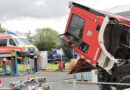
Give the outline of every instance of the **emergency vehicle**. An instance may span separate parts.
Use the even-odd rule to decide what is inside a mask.
[[[70,15],[66,26],[65,33],[61,35],[60,36],[66,46],[73,48],[77,51],[80,57],[80,58],[70,73],[83,72],[90,71],[94,69],[98,69],[98,78],[99,82],[103,82],[126,83],[130,83],[130,20],[129,18],[113,14],[108,13],[101,11],[95,10],[86,6],[84,6],[74,2],[71,2],[69,6],[71,9]],[[116,85],[112,85],[115,86],[117,90],[122,90],[129,89],[130,87],[130,86]],[[102,85],[100,89],[101,90],[112,90],[112,88],[108,85]]]
[[[4,33],[0,33],[0,55],[1,59],[3,57],[9,58],[10,60],[11,54],[11,50],[18,50],[18,56],[27,57],[33,58],[38,52],[38,48],[37,50],[36,46],[32,45],[25,35],[22,35],[24,34],[17,32],[19,33],[10,32],[6,32]]]

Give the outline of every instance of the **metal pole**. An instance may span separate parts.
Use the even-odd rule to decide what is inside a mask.
[[[17,51],[15,49],[15,74],[17,77],[18,73],[17,62]]]
[[[37,72],[37,58],[34,58],[34,70],[35,68],[34,72]]]
[[[61,61],[62,63],[62,53],[59,54],[61,55]],[[62,52],[62,49],[61,47],[60,51],[61,49],[61,52]]]
[[[73,60],[74,58],[74,48],[72,53],[73,55]]]
[[[40,69],[38,61],[38,54],[36,58],[34,58],[34,67],[35,71],[33,72],[38,73],[40,72],[39,68]]]

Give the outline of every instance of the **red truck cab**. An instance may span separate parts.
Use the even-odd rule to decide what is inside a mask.
[[[93,69],[97,69],[98,73],[98,81],[101,82],[105,82],[109,83],[109,85],[101,85],[101,86],[100,90],[112,90],[110,84],[109,82],[120,83],[130,83],[130,19],[125,17],[100,11],[96,10],[90,8],[73,2],[70,6],[71,6],[71,10],[70,14],[64,34],[60,35],[62,40],[63,40],[65,45],[75,49],[78,53],[80,57],[77,63],[72,69],[70,73],[85,72],[91,71]],[[116,85],[112,85],[117,89],[115,90],[120,90],[129,89],[130,87],[130,86],[123,86],[118,84]]]
[[[66,45],[73,47],[78,53],[80,57],[83,60],[88,63],[92,66],[96,67],[96,66],[99,62],[102,67],[103,67],[99,61],[103,61],[103,60],[99,60],[104,57],[104,62],[106,59],[107,61],[105,62],[111,63],[109,70],[114,64],[114,63],[119,61],[119,59],[125,59],[129,58],[130,53],[129,46],[130,48],[129,37],[129,33],[130,19],[125,18],[121,16],[99,11],[97,10],[95,10],[85,6],[72,2],[70,6],[71,6],[71,10],[66,27],[63,39],[66,43],[67,41]]]
[[[86,7],[82,6],[78,5],[80,4],[73,3],[67,25],[65,31],[65,32],[69,34],[65,35],[66,37],[66,39],[71,40],[75,45],[78,44],[78,47],[74,47],[76,51],[77,51],[80,56],[84,56],[84,59],[87,60],[93,64],[95,64],[96,63],[98,58],[101,51],[101,48],[98,42],[98,37],[100,28],[104,19],[104,15],[101,13],[95,11]]]

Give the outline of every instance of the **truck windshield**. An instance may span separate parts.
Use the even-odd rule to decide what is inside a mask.
[[[68,29],[68,32],[81,39],[82,39],[82,37],[84,26],[85,20],[82,18],[74,14],[72,14],[72,15]]]
[[[69,38],[70,42],[71,40],[75,46],[83,52],[86,53],[88,52],[89,46],[88,44],[83,42],[82,39],[83,31],[84,29],[85,19],[81,18],[81,17],[74,14],[72,14],[69,26],[68,25],[68,29],[65,35]]]
[[[31,45],[30,41],[26,38],[15,38],[16,43],[19,45]]]

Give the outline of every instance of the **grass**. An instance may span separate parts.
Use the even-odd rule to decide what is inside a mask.
[[[47,71],[55,71],[59,69],[58,65],[59,67],[59,64],[48,64],[48,68]],[[30,68],[26,65],[20,64],[18,64],[18,71],[28,71],[26,70]],[[8,66],[7,65],[7,70],[10,71],[10,67]],[[2,68],[0,68],[0,71],[2,71]],[[68,70],[63,70],[66,71],[70,71]]]
[[[29,66],[21,64],[18,64],[18,71],[27,71],[28,68],[29,70]]]
[[[48,71],[55,71],[59,69],[59,64],[48,64]],[[62,71],[71,71],[69,70],[63,69],[65,70]]]
[[[26,65],[20,64],[18,64],[18,71],[28,71],[26,70],[30,68]],[[10,66],[7,66],[7,70],[10,71]],[[2,71],[2,68],[0,68],[0,71]]]
[[[51,71],[56,71],[57,70],[59,65],[57,64],[48,64],[48,70]]]
[[[58,64],[48,64],[48,70],[51,71],[56,71],[58,68]],[[20,64],[18,64],[18,71],[28,71],[26,70],[30,68],[26,65]],[[8,66],[7,65],[7,70],[10,71],[10,67]],[[2,68],[0,68],[0,71],[2,71]]]

